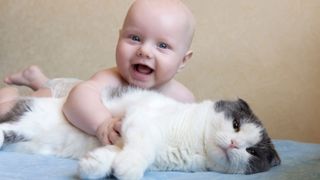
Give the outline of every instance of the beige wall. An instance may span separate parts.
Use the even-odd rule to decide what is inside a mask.
[[[253,1],[219,0],[186,0],[197,18],[197,30],[193,45],[194,55],[187,68],[176,77],[193,91],[199,100],[207,98],[215,99],[240,97],[248,101],[264,123],[273,138],[288,139],[320,143],[320,80],[320,0],[257,0]],[[7,75],[31,64],[39,64],[50,77],[75,77],[86,79],[94,72],[101,68],[114,66],[114,52],[118,31],[131,0],[40,0],[0,0],[0,78],[2,79]]]

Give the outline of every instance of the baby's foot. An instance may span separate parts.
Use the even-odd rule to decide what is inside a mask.
[[[39,67],[35,65],[32,65],[14,74],[7,76],[4,80],[5,83],[11,85],[20,85],[29,87],[34,90],[38,90],[41,87],[48,81],[48,77],[45,76]]]

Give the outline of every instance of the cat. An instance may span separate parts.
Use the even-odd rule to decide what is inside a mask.
[[[106,88],[101,96],[103,103],[115,117],[122,117],[121,141],[115,145],[102,146],[96,138],[88,135],[70,125],[63,115],[61,111],[65,98],[42,98],[26,97],[19,99],[11,110],[0,118],[0,147],[4,150],[38,154],[53,155],[60,157],[79,159],[78,173],[80,178],[100,178],[112,175],[120,179],[138,179],[142,178],[146,170],[177,171],[215,171],[225,173],[232,173],[251,174],[266,171],[274,166],[279,165],[281,161],[264,127],[245,101],[240,99],[234,101],[228,100],[213,101],[209,100],[195,103],[181,103],[154,91],[130,88]]]

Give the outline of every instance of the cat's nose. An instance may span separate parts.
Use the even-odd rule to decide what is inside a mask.
[[[232,148],[238,149],[239,147],[238,148],[238,143],[234,140],[232,139],[229,145],[229,148],[231,148],[234,149]]]

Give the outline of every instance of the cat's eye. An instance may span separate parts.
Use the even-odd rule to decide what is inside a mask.
[[[254,156],[257,156],[257,153],[255,149],[251,148],[247,148],[246,151],[250,154]]]
[[[235,132],[239,132],[240,130],[240,122],[238,120],[234,119],[233,122],[233,127],[235,131]]]

